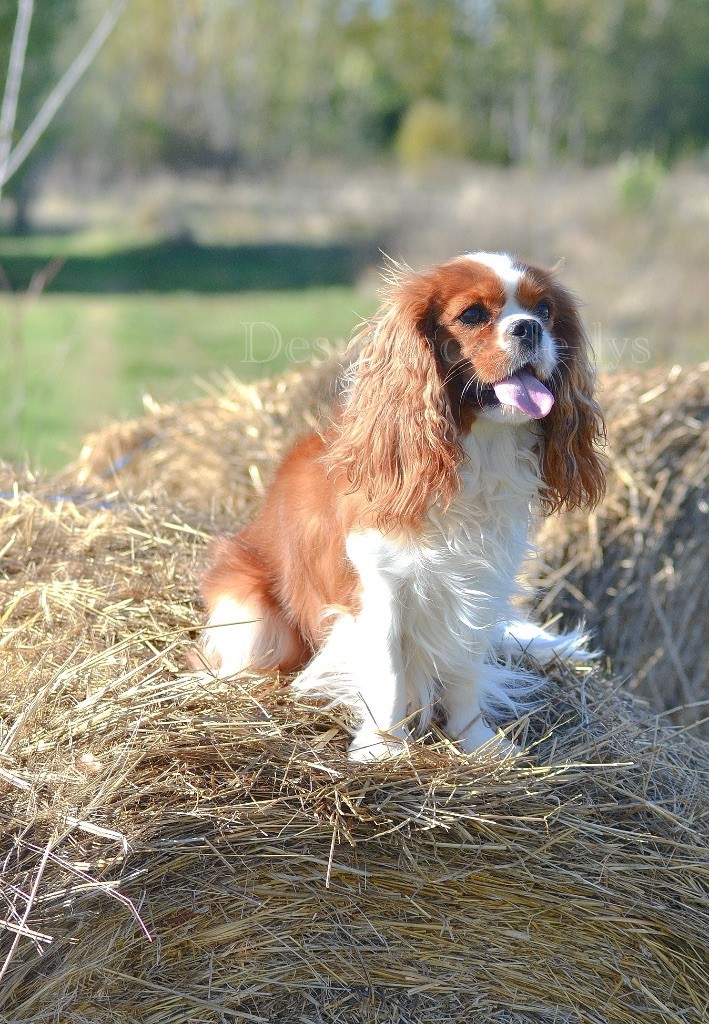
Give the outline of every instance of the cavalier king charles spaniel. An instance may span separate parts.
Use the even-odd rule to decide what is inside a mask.
[[[523,653],[542,666],[557,657],[577,659],[586,655],[582,631],[556,636],[519,616],[517,580],[536,512],[596,505],[604,490],[604,469],[598,450],[604,434],[587,343],[575,302],[549,271],[500,253],[468,253],[422,273],[396,268],[379,314],[355,338],[359,351],[338,412],[329,428],[301,439],[283,460],[258,515],[237,535],[216,541],[202,587],[209,616],[201,647],[207,664],[221,677],[249,671],[296,673],[295,688],[348,704],[357,722],[349,756],[364,761],[398,753],[410,735],[424,732],[433,719],[466,754],[485,744],[497,752],[514,749],[490,724],[501,711],[519,715],[537,678],[518,664]]]

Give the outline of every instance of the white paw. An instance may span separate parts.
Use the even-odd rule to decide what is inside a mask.
[[[453,738],[464,753],[468,754],[479,753],[483,755],[488,755],[500,759],[517,756],[522,753],[522,749],[505,737],[500,731],[496,731],[491,728],[483,721],[479,719],[468,728],[462,735]]]
[[[209,618],[201,639],[201,646],[204,658],[214,674],[222,678],[238,675],[249,669],[256,660],[255,650],[259,641],[260,623],[246,607],[227,597],[222,597],[217,602]]]
[[[386,760],[400,755],[406,752],[406,746],[403,735],[399,736],[367,729],[359,731],[351,742],[348,752],[348,758],[355,761],[366,762]]]

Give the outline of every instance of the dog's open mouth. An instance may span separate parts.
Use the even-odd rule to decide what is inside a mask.
[[[516,408],[532,418],[541,419],[548,415],[554,404],[554,397],[550,390],[537,378],[528,365],[508,377],[489,385],[477,389],[476,400],[482,406],[504,405]]]
[[[548,415],[554,404],[554,396],[537,377],[524,368],[509,377],[495,383],[492,388],[499,402],[504,405],[513,406],[534,419],[540,419]]]

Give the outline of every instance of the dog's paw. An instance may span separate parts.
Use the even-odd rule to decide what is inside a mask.
[[[455,737],[454,741],[463,752],[468,755],[491,756],[497,759],[501,759],[521,755],[522,749],[505,737],[501,731],[495,731],[482,720],[478,719],[463,733]]]
[[[366,762],[373,762],[385,760],[399,756],[405,753],[407,749],[404,735],[389,734],[368,729],[362,729],[357,733],[352,741],[348,750],[348,758],[353,761]]]

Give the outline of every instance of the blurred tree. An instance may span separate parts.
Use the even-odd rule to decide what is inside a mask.
[[[622,5],[616,5],[615,17],[598,18],[589,48],[579,106],[588,131],[588,155],[595,159],[612,157],[625,150],[655,151],[665,159],[706,146],[709,123],[709,4],[704,0],[626,0]]]
[[[52,0],[48,2],[34,4],[21,83],[13,141],[17,139],[27,127],[41,103],[57,80],[53,59],[60,36],[76,15],[76,0]],[[4,192],[14,200],[15,214],[14,230],[19,232],[27,229],[29,222],[29,208],[35,194],[40,170],[58,140],[56,125],[47,132],[20,169],[5,186]],[[4,82],[17,15],[17,0],[0,0],[0,75]]]
[[[330,157],[365,160],[393,150],[405,119],[410,121],[416,110],[444,109],[475,159],[545,164],[561,155],[581,160],[610,159],[631,148],[669,156],[706,144],[706,50],[709,10],[706,0],[401,0],[151,0],[136,0],[102,53],[91,76],[72,101],[71,133],[64,141],[65,148],[108,163],[143,168],[157,164],[255,168]],[[40,5],[47,24],[33,42],[45,73],[51,67],[60,21],[66,27],[60,46],[73,48],[95,19],[96,0],[56,0]],[[11,0],[0,0],[4,41]]]
[[[469,144],[467,126],[464,120],[456,111],[441,103],[430,99],[423,98],[416,101],[409,109],[403,120],[396,138],[396,151],[403,164],[410,168],[418,168],[441,159],[460,158],[469,154]]]

